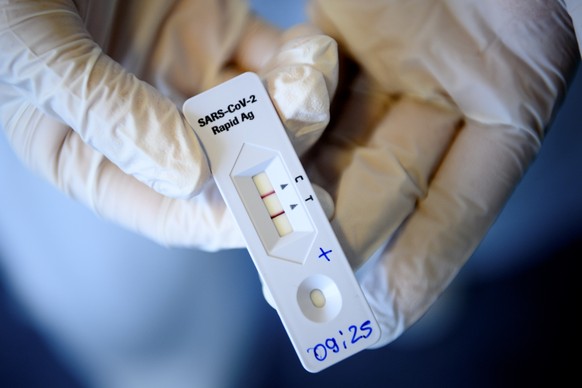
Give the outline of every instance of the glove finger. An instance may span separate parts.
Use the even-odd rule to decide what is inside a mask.
[[[185,100],[224,81],[241,72],[241,67],[248,64],[240,64],[240,51],[244,49],[253,50],[249,55],[256,55],[255,62],[266,61],[263,57],[269,50],[274,49],[271,39],[271,31],[250,14],[247,2],[235,0],[212,2],[196,0],[175,2],[159,30],[152,30],[151,23],[147,23],[142,19],[133,22],[141,28],[135,32],[129,41],[142,43],[143,35],[153,35],[141,53],[145,68],[139,75],[163,94],[171,99],[175,105],[181,107]],[[123,64],[141,59],[134,54],[136,50],[134,46],[130,56],[126,53],[119,55],[125,59]],[[258,48],[244,43],[249,40],[253,41]],[[148,4],[148,10],[156,8]]]
[[[161,193],[173,197],[189,197],[199,190],[208,177],[208,166],[195,136],[173,103],[150,86],[128,73],[117,63],[105,55],[85,30],[73,4],[69,2],[48,1],[44,2],[22,1],[3,6],[0,22],[0,48],[7,59],[0,63],[0,79],[40,110],[60,120],[76,131],[85,142],[96,149],[124,171]]]
[[[529,132],[510,127],[494,127],[470,121],[460,132],[431,182],[426,197],[420,199],[414,212],[387,246],[377,263],[366,268],[362,275],[361,284],[375,313],[381,323],[383,337],[376,346],[381,346],[393,340],[422,315],[449,283],[480,242],[540,147],[538,139]]]
[[[301,155],[316,142],[329,122],[330,102],[337,86],[338,68],[338,59],[337,46],[334,40],[309,27],[301,25],[286,32],[282,39],[286,42],[260,73],[263,80],[297,153]]]
[[[392,234],[413,211],[417,201],[426,195],[429,183],[442,158],[452,142],[460,123],[460,116],[457,112],[405,97],[391,103],[366,92],[354,93],[347,106],[343,109],[346,120],[340,119],[337,126],[327,131],[312,153],[313,159],[308,161],[308,170],[312,180],[329,190],[335,201],[336,212],[333,221],[334,228],[353,267],[358,268]],[[372,114],[369,123],[361,120],[374,109],[385,112],[383,116]]]
[[[283,31],[252,13],[248,19],[241,38],[238,43],[233,59],[235,64],[244,71],[258,72],[264,69],[267,64],[280,49],[284,41]]]
[[[102,217],[148,237],[164,245],[194,247],[211,251],[221,249],[238,248],[244,245],[242,238],[215,185],[209,182],[197,197],[189,200],[173,199],[159,194],[141,182],[123,172],[100,153],[83,142],[77,133],[59,121],[43,114],[32,106],[28,106],[19,112],[19,118],[22,128],[7,131],[8,138],[14,150],[23,161],[28,166],[75,200],[83,203]]]

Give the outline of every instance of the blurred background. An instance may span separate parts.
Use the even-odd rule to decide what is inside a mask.
[[[365,351],[316,375],[303,371],[277,315],[264,300],[252,261],[245,251],[230,251],[214,254],[163,248],[99,219],[79,205],[71,201],[21,166],[4,139],[0,138],[0,347],[0,387],[86,388],[91,380],[106,386],[174,387],[185,386],[202,387],[467,387],[562,386],[567,381],[579,381],[571,354],[579,351],[580,333],[575,327],[580,289],[575,264],[582,256],[582,134],[581,127],[582,77],[578,74],[546,138],[544,147],[490,232],[445,294],[422,320],[395,342],[379,350]],[[305,19],[301,2],[254,0],[255,9],[276,24],[285,28]]]

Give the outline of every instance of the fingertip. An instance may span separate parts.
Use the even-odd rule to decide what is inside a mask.
[[[335,206],[334,201],[331,195],[322,187],[313,183],[313,188],[317,198],[321,205],[328,220],[330,220],[333,218],[335,211]]]
[[[209,167],[205,156],[202,152],[193,154],[188,160],[181,160],[173,166],[159,167],[158,173],[149,174],[150,180],[144,182],[154,190],[163,195],[171,198],[188,200],[198,195],[209,180],[211,175]]]

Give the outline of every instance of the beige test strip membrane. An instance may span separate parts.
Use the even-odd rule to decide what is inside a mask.
[[[252,177],[252,179],[270,216],[279,235],[282,237],[292,232],[293,230],[292,226],[271,183],[266,173],[262,172]]]

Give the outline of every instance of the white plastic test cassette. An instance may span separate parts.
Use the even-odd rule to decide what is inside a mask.
[[[379,339],[380,329],[318,200],[308,178],[261,81],[255,73],[245,73],[186,101],[183,108],[186,119],[196,132],[206,151],[215,181],[228,207],[233,214],[246,241],[247,247],[262,280],[269,291],[282,322],[305,369],[311,372],[318,372],[372,345]]]

